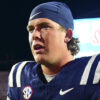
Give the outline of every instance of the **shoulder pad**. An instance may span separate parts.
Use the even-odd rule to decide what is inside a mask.
[[[88,83],[88,79],[90,82],[89,77],[93,78],[92,79],[92,84],[97,84],[100,80],[100,54],[95,54],[97,55],[93,55],[88,62],[83,72],[83,74],[81,78],[80,85],[86,85]],[[94,76],[95,77],[92,76],[93,74]],[[92,74],[92,75],[91,76],[91,74]]]
[[[32,62],[34,61],[24,61],[19,63],[18,63],[12,66],[12,68],[9,75],[9,84],[8,82],[9,86],[10,87],[14,87],[14,78],[16,81],[16,85],[17,87],[21,87],[21,80],[20,79],[22,70],[25,66],[27,63]],[[16,73],[14,76],[15,71]]]
[[[96,61],[95,62],[97,63],[94,63],[94,66],[96,66],[95,74],[94,75],[93,84],[97,84],[100,80],[100,54],[96,57],[98,57]]]

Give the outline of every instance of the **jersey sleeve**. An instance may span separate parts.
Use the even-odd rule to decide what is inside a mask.
[[[8,89],[7,96],[7,100],[13,100],[12,95],[12,93],[10,91],[13,86],[13,71],[14,73],[16,66],[19,64],[15,64],[15,66],[14,64],[11,70],[8,78]]]
[[[13,83],[14,85],[14,78],[13,80],[15,69],[16,71],[16,68],[19,64],[18,63],[14,65],[13,66],[10,72],[8,79],[8,89],[7,96],[7,100],[14,100],[12,93],[12,91],[11,91],[14,86]]]
[[[100,100],[100,53],[99,56],[98,54],[94,63],[94,65],[96,65],[96,68],[93,81],[93,84],[97,85],[97,88],[92,98],[92,100]],[[97,63],[98,64],[96,64],[96,63]]]
[[[10,72],[8,79],[8,89],[7,96],[7,100],[18,100],[19,97],[21,93],[18,92],[21,86],[21,75],[22,71],[26,64],[30,62],[30,61],[22,61],[24,62],[20,62],[14,65],[13,66]],[[33,61],[31,61],[31,62],[32,62]]]
[[[84,96],[90,100],[97,100],[99,99],[96,99],[100,97],[100,54],[96,54],[92,56],[91,55],[89,61],[87,63],[84,70],[83,69],[83,73],[80,81],[80,85],[84,85],[85,87],[85,91]]]

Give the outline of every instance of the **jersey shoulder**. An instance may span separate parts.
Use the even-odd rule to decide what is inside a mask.
[[[92,84],[98,84],[100,80],[100,54],[96,54],[92,56],[89,56],[78,58],[74,60],[68,64],[64,68],[62,71],[62,73],[58,76],[66,79],[68,79],[63,81],[67,81],[67,84],[70,85],[70,83],[78,85],[77,84],[83,85]]]
[[[37,63],[33,61],[21,61],[23,62],[19,62],[12,66],[11,70],[9,74],[9,82],[8,83],[9,87],[16,87],[14,86],[19,87],[21,87],[21,80],[22,72],[23,74],[26,70],[27,72],[26,71],[27,75],[29,70],[30,70],[37,65]]]
[[[95,84],[99,83],[100,79],[100,54],[95,54],[95,55],[88,57],[84,58],[86,57],[83,58],[83,62],[87,60],[88,60],[86,63],[85,68],[84,66],[83,72],[80,83],[82,85],[91,84]]]

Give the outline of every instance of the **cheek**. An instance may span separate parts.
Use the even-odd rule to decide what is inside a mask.
[[[53,52],[58,52],[56,53],[60,52],[59,53],[63,51],[61,50],[65,47],[64,38],[63,36],[58,34],[60,36],[54,36],[56,37],[52,38],[51,43],[51,48],[55,51]]]
[[[31,35],[30,33],[28,38],[30,46],[32,45],[32,33]]]
[[[55,44],[53,45],[58,46],[59,45],[60,46],[63,42],[64,44],[64,39],[63,35],[57,34],[55,35],[53,35],[51,39],[52,44]]]
[[[51,32],[47,32],[49,33],[42,34],[42,36],[45,42],[45,45],[49,51],[53,51],[53,52],[58,50],[59,52],[59,47],[61,49],[64,44],[64,33],[58,32],[59,31],[55,32],[57,31],[53,31]]]
[[[58,38],[54,35],[50,36],[47,40],[47,46],[49,49],[49,51],[54,52],[56,52],[60,44],[59,45],[60,42]]]

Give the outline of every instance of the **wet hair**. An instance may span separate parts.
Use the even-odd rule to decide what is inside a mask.
[[[72,55],[75,56],[80,50],[79,43],[79,39],[77,38],[72,37],[72,38],[67,44],[68,50],[70,50]]]
[[[80,42],[78,38],[72,37],[72,39],[67,43],[67,47],[69,51],[70,50],[72,55],[75,56],[80,50],[79,44]],[[60,25],[61,27],[61,29],[66,31],[66,27],[65,29],[64,27]]]

